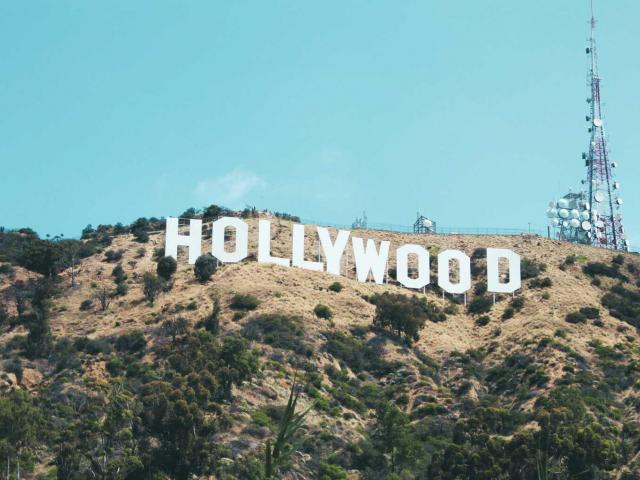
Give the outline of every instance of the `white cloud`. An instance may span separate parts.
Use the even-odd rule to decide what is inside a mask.
[[[251,191],[256,189],[265,187],[266,183],[262,178],[252,172],[241,169],[236,169],[220,177],[202,180],[195,187],[194,194],[197,200],[203,203],[208,204],[214,203],[230,207],[239,207]]]

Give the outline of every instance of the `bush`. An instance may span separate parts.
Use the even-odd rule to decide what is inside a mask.
[[[87,299],[81,302],[79,309],[81,311],[88,311],[92,309],[93,307],[93,302],[91,299]]]
[[[314,309],[314,314],[315,312],[316,317],[328,320],[332,319],[333,313],[329,307],[325,305],[321,304],[317,304]]]
[[[348,478],[347,472],[343,468],[338,465],[333,464],[329,463],[321,463],[318,475],[319,475],[319,480],[347,480]]]
[[[237,310],[243,310],[247,311],[250,310],[254,310],[258,307],[260,302],[255,296],[248,294],[236,294],[232,299],[230,305],[231,308]]]
[[[484,316],[480,316],[475,322],[477,326],[485,326],[490,323],[491,318],[487,315],[482,315]]]
[[[621,273],[620,273],[618,264],[611,266],[598,262],[591,262],[583,267],[583,272],[590,276],[594,276],[599,275],[621,280],[628,281],[627,277]]]
[[[546,271],[546,265],[527,259],[523,259],[521,263],[521,277],[523,280],[533,278],[538,276],[542,272]]]
[[[468,312],[472,314],[480,314],[489,312],[491,309],[493,304],[493,300],[490,296],[484,295],[473,297],[469,303],[467,307]]]
[[[507,307],[503,313],[502,318],[503,319],[505,320],[513,318],[513,317],[515,313],[515,309],[511,307]]]
[[[409,340],[417,340],[419,337],[419,332],[427,320],[435,322],[446,321],[446,315],[439,309],[435,303],[429,302],[424,298],[419,298],[415,296],[408,296],[400,294],[393,294],[386,292],[382,294],[376,294],[371,298],[371,302],[376,306],[376,314],[374,320],[374,325],[388,330],[400,336],[403,335]]]
[[[118,337],[115,344],[116,349],[127,352],[132,353],[140,352],[144,351],[147,342],[142,331],[138,330],[133,330]]]
[[[534,288],[539,289],[548,288],[552,286],[552,280],[548,277],[546,277],[541,279],[539,278],[535,278],[530,281],[529,286],[530,288]]]
[[[525,298],[522,296],[517,296],[519,297],[514,297],[510,303],[510,306],[516,311],[520,311],[524,306],[525,302]]]
[[[328,289],[331,291],[338,293],[342,291],[343,287],[343,285],[339,282],[336,281],[331,284]]]
[[[481,280],[476,283],[474,287],[474,295],[479,296],[484,295],[487,291],[487,282],[483,280]]]
[[[205,329],[206,330],[215,335],[219,334],[220,328],[220,317],[221,309],[219,299],[215,298],[211,313],[204,319],[202,324]]]
[[[210,254],[206,254],[198,257],[195,263],[194,268],[194,273],[197,279],[202,283],[207,282],[210,278],[217,270],[217,262],[215,258]]]
[[[122,282],[116,284],[115,294],[118,296],[125,296],[128,292],[128,286],[126,283]]]
[[[153,304],[158,294],[162,291],[163,283],[160,278],[156,275],[150,272],[146,272],[143,277],[143,292],[145,297],[149,303]]]
[[[576,324],[581,323],[585,323],[587,318],[585,315],[580,312],[574,312],[567,314],[567,315],[565,319],[568,323]]]
[[[127,277],[121,264],[117,264],[112,271],[112,277],[114,278],[114,282],[117,284],[122,283],[126,280]]]
[[[177,262],[173,257],[169,256],[163,256],[158,260],[157,265],[157,274],[165,280],[169,280],[177,270]]]
[[[600,311],[598,308],[594,307],[584,307],[579,309],[580,313],[584,315],[586,319],[596,319],[600,317]]]
[[[305,334],[301,317],[276,314],[265,314],[251,319],[245,326],[243,330],[244,336],[251,340],[256,340],[274,347],[292,351],[309,356],[314,352],[304,341]]]
[[[621,254],[617,254],[619,255],[615,255],[612,259],[612,263],[619,266],[624,264],[624,256]]]
[[[121,260],[123,256],[123,251],[121,250],[110,250],[106,252],[105,253],[105,260],[108,262],[116,262]]]

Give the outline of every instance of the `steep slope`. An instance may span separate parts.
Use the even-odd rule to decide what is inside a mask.
[[[259,478],[265,441],[274,437],[295,376],[303,387],[298,410],[311,408],[292,454],[279,470],[282,478],[343,478],[343,471],[355,478],[638,478],[637,366],[640,359],[634,317],[637,312],[639,258],[530,236],[414,235],[374,231],[356,231],[359,237],[392,241],[392,247],[411,242],[428,246],[433,256],[443,249],[459,249],[472,256],[475,291],[464,297],[443,296],[437,286],[418,293],[401,287],[391,279],[384,285],[356,282],[351,262],[342,276],[256,263],[254,256],[239,264],[221,265],[208,282],[198,282],[182,254],[176,272],[152,304],[145,296],[145,272],[156,272],[156,260],[164,245],[163,232],[151,232],[147,243],[137,242],[131,234],[114,235],[109,247],[82,260],[73,288],[69,268],[61,273],[48,310],[54,346],[44,355],[27,355],[24,349],[29,323],[20,319],[13,300],[16,281],[39,276],[18,267],[0,276],[0,293],[11,317],[0,335],[4,390],[28,390],[54,434],[34,439],[25,459],[42,478],[82,478],[103,468],[103,478],[188,478],[193,472],[200,478]],[[445,321],[427,321],[414,343],[372,327],[377,311],[375,297],[385,292],[425,298],[446,315]],[[189,466],[176,462],[152,466],[152,459],[172,455],[158,431],[174,428],[171,420],[144,417],[160,400],[147,400],[162,380],[178,389],[194,410],[175,414],[178,418],[203,416],[171,447],[189,457]],[[525,259],[523,289],[514,296],[500,295],[486,305],[473,299],[491,299],[481,289],[484,270],[483,247],[511,248]],[[221,306],[216,342],[236,336],[246,339],[260,367],[238,373],[253,360],[234,356],[232,364],[216,353],[211,355],[221,362],[207,365],[206,340],[196,338],[204,320],[211,317],[216,298]],[[291,222],[273,219],[273,254],[290,256]],[[222,391],[227,377],[232,378],[230,394],[200,401],[201,376],[208,371],[216,376],[211,388]],[[120,264],[126,276],[126,291],[116,295],[112,270]],[[256,252],[257,219],[250,219],[250,253]],[[109,430],[110,422],[125,415],[110,408],[126,404],[127,420]],[[310,233],[307,240],[308,259],[318,255],[318,246]],[[255,297],[258,305],[234,305],[237,295]],[[211,444],[208,461],[203,460],[205,448],[191,445],[200,438]],[[318,304],[326,305],[332,314],[320,319],[313,311]],[[64,448],[84,451],[78,459]],[[335,282],[342,284],[339,292],[328,288]],[[219,368],[236,372],[223,378]],[[186,325],[170,329],[181,318]]]

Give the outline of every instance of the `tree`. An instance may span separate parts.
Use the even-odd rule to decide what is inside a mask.
[[[46,357],[50,352],[52,345],[52,338],[50,326],[50,300],[53,295],[54,287],[53,282],[47,278],[35,283],[31,291],[31,313],[25,317],[27,327],[29,331],[25,346],[26,354],[31,358]]]
[[[425,299],[414,296],[408,296],[400,294],[391,294],[387,292],[380,295],[376,295],[372,298],[372,302],[376,307],[376,315],[374,319],[374,325],[387,329],[399,336],[403,335],[410,341],[414,341],[418,340],[420,331],[427,320],[438,322],[446,320],[446,315],[434,304],[429,302]]]
[[[95,298],[99,301],[101,311],[106,311],[110,304],[111,300],[113,296],[113,292],[103,285],[95,292]]]
[[[9,477],[19,479],[21,474],[21,466],[36,445],[38,426],[42,418],[39,411],[32,401],[28,393],[23,390],[16,390],[0,397],[0,452],[2,452],[0,459],[1,470],[8,472],[13,465],[15,469],[15,477]]]
[[[203,323],[203,327],[209,332],[215,335],[219,334],[220,326],[220,318],[221,308],[219,299],[215,297],[211,314],[204,319]]]
[[[207,282],[217,269],[217,260],[210,254],[206,254],[198,257],[195,263],[194,268],[194,273],[197,279],[202,283]]]
[[[158,295],[162,288],[162,282],[160,278],[156,275],[150,272],[146,272],[143,277],[143,292],[145,297],[150,304],[153,304]]]
[[[162,330],[168,335],[172,337],[172,343],[175,343],[177,336],[186,333],[188,330],[189,322],[183,317],[177,317],[179,318],[169,319],[165,320],[162,325]]]
[[[169,280],[177,270],[177,262],[173,257],[169,256],[163,256],[158,260],[157,265],[157,274],[165,280]]]
[[[112,277],[114,278],[114,282],[117,284],[123,283],[127,278],[127,277],[121,264],[117,264],[112,271]]]

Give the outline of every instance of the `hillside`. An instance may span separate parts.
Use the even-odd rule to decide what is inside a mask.
[[[53,270],[31,267],[25,257],[20,238],[5,238],[0,251],[0,354],[0,472],[10,471],[13,479],[20,460],[21,478],[62,479],[263,478],[265,444],[276,439],[294,381],[299,387],[298,413],[310,409],[278,460],[274,479],[640,479],[640,356],[638,328],[640,324],[639,257],[528,236],[415,235],[358,230],[359,237],[427,245],[433,254],[445,249],[460,249],[473,258],[474,290],[468,297],[443,295],[436,285],[422,293],[402,288],[391,278],[386,285],[356,282],[352,263],[345,277],[257,263],[253,256],[239,264],[221,265],[207,281],[199,281],[183,255],[169,281],[158,281],[154,274],[165,243],[162,230],[136,226],[85,233],[83,243],[93,247]],[[514,295],[496,295],[496,305],[483,290],[483,247],[510,248],[523,258],[523,289]],[[382,327],[385,301],[420,320],[419,338],[413,342]],[[273,254],[290,255],[291,221],[274,217]],[[256,253],[257,218],[250,218],[250,253]],[[320,250],[308,233],[307,255],[310,259]],[[410,305],[395,294],[421,299]]]

